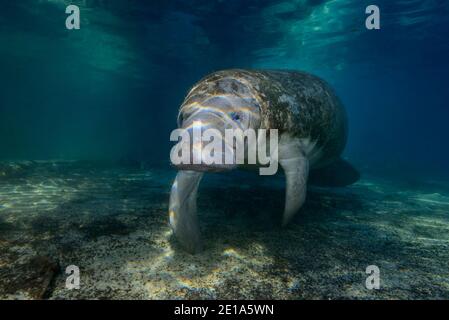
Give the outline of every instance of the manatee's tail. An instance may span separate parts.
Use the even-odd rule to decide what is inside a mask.
[[[360,174],[350,163],[343,159],[339,158],[328,166],[322,168],[316,169],[310,171],[308,180],[309,184],[317,186],[330,187],[342,187],[350,185],[356,182],[360,179]]]

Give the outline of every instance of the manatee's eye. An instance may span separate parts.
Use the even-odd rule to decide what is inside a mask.
[[[240,115],[236,112],[232,112],[230,115],[231,119],[237,121],[241,120],[240,119]]]

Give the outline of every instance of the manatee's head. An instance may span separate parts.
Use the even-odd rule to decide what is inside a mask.
[[[244,80],[229,76],[210,80],[206,79],[197,84],[189,93],[181,107],[178,117],[178,127],[188,133],[189,139],[181,139],[171,152],[176,152],[189,150],[190,156],[188,163],[173,164],[180,170],[207,171],[224,171],[233,169],[237,166],[236,155],[236,147],[244,148],[246,155],[247,139],[239,143],[236,139],[231,142],[226,139],[226,129],[247,131],[251,128],[256,134],[261,122],[260,105],[250,84]],[[221,151],[216,148],[211,151],[211,141],[215,146],[222,145]],[[221,163],[211,163],[211,155],[215,160],[222,158]],[[195,133],[201,132],[202,140],[195,139]]]

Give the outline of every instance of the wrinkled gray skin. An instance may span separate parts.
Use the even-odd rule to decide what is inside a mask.
[[[286,195],[283,224],[287,224],[304,203],[309,169],[326,166],[338,158],[345,146],[347,135],[346,115],[341,103],[332,90],[323,80],[304,72],[286,71],[226,70],[208,75],[194,86],[187,96],[180,109],[178,120],[179,127],[188,129],[194,121],[201,121],[206,128],[215,128],[224,134],[226,128],[278,129],[279,137],[278,161],[286,176]],[[177,166],[179,171],[171,191],[170,202],[170,223],[176,237],[186,250],[193,253],[201,250],[200,234],[196,212],[196,198],[199,183],[204,172],[226,171],[236,168],[237,164],[219,165],[207,165],[203,164]]]

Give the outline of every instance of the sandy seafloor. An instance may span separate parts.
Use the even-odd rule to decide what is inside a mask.
[[[175,176],[175,170],[158,167],[104,166],[82,162],[47,162],[4,163],[0,165],[0,298],[7,299],[333,299],[449,299],[449,184],[436,181],[405,181],[364,174],[359,182],[348,188],[309,188],[306,205],[287,228],[280,228],[284,197],[283,177],[260,177],[253,173],[215,174],[206,176],[200,188],[198,204],[205,251],[194,256],[183,252],[172,238],[167,221],[167,209],[170,186]],[[380,269],[381,287],[378,291],[365,289],[365,270],[368,265],[377,265]],[[65,289],[67,265],[77,265],[81,271],[80,290]]]

